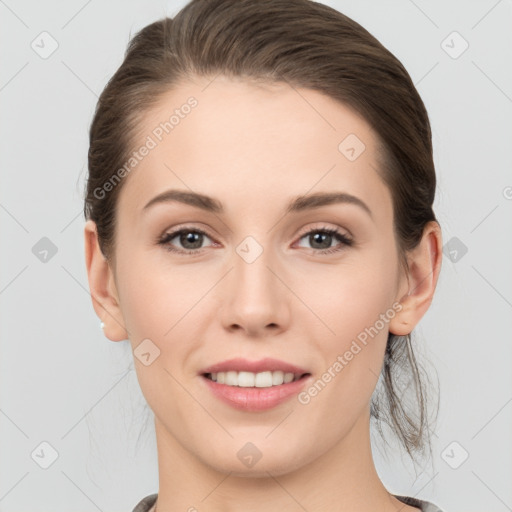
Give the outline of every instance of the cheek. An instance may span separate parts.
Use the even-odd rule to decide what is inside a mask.
[[[119,279],[119,290],[122,312],[128,329],[135,343],[140,338],[146,338],[164,339],[166,334],[172,327],[185,313],[188,306],[197,293],[198,283],[188,280],[179,267],[172,269],[156,266],[144,251],[134,246],[129,250],[125,250],[124,257],[119,259],[117,267]]]
[[[315,340],[314,350],[322,355],[321,381],[317,388],[322,389],[323,383],[330,391],[325,392],[323,404],[329,404],[333,400],[359,408],[368,401],[375,387],[381,369],[388,336],[389,323],[395,315],[394,300],[394,286],[396,275],[394,258],[379,251],[356,256],[349,264],[331,268],[323,274],[316,274],[314,291],[308,296],[310,308],[321,316],[321,322],[314,322],[314,332],[310,332],[309,340]]]
[[[179,375],[182,362],[187,359],[192,348],[187,337],[192,335],[187,328],[187,312],[198,299],[193,291],[193,286],[183,289],[183,278],[179,272],[163,274],[159,269],[149,266],[142,252],[138,257],[136,252],[132,252],[131,257],[118,265],[120,286],[119,291],[123,317],[129,332],[129,339],[132,348],[135,368],[142,393],[153,411],[161,411],[163,405],[174,412],[181,400],[169,401],[169,397],[181,397],[186,403],[187,397],[182,397],[183,392],[174,377]],[[143,360],[143,353],[149,353],[150,362]]]
[[[315,312],[321,321],[325,334],[324,338],[336,340],[344,344],[354,338],[361,332],[373,325],[379,319],[379,315],[392,306],[395,275],[390,265],[383,258],[381,262],[376,261],[371,263],[361,261],[348,265],[342,265],[317,272],[311,280],[314,286],[310,285],[308,291],[303,290],[303,295],[308,298],[306,302],[310,309]]]
[[[331,283],[331,290],[336,291],[330,296],[325,296],[318,300],[317,307],[323,302],[324,320],[334,334],[321,325],[314,329],[316,333],[323,332],[322,337],[311,333],[310,339],[315,340],[311,350],[321,355],[321,363],[314,381],[299,397],[299,403],[303,405],[309,421],[318,423],[317,428],[324,430],[325,435],[338,436],[340,432],[347,432],[369,403],[381,371],[388,333],[388,325],[394,313],[389,297],[389,287],[381,281],[377,283],[374,279],[368,279],[369,275],[361,276],[355,271],[346,275],[343,283]],[[325,422],[326,417],[333,428],[325,430]]]
[[[150,340],[159,356],[152,365],[155,370],[161,370],[157,378],[154,371],[149,371],[135,359],[140,384],[148,390],[155,385],[154,379],[168,381],[169,377],[164,368],[174,374],[182,371],[181,363],[189,358],[190,352],[196,349],[196,343],[191,340],[200,340],[202,335],[200,322],[201,318],[206,316],[204,308],[208,301],[202,299],[211,287],[211,273],[201,280],[197,271],[184,271],[185,267],[158,266],[142,251],[138,251],[134,248],[130,253],[130,257],[119,263],[118,267],[120,286],[120,299],[123,317],[128,330],[134,357],[138,355],[137,348],[143,340]]]
[[[159,282],[155,280],[153,275],[146,271],[140,272],[137,270],[137,266],[131,266],[129,270],[120,275],[123,283],[120,292],[121,306],[126,325],[130,334],[130,339],[134,345],[144,338],[157,338],[162,336],[164,327],[165,318],[162,314],[161,307],[162,303],[167,303],[171,312],[173,304],[168,302],[168,297],[162,297],[162,288]]]

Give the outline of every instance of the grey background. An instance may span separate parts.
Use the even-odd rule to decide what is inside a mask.
[[[87,134],[98,95],[121,62],[129,38],[140,28],[165,15],[172,15],[186,2],[98,0],[23,2],[0,0],[0,48],[1,162],[0,215],[1,240],[0,309],[1,356],[0,361],[0,511],[131,510],[142,497],[158,490],[155,442],[152,423],[136,380],[128,342],[113,343],[103,337],[89,297],[83,252],[82,192],[87,162]],[[385,1],[348,1],[326,2],[364,25],[405,64],[425,102],[432,122],[438,185],[435,209],[443,230],[446,252],[434,303],[416,330],[419,349],[438,371],[441,389],[440,417],[433,435],[434,460],[418,475],[404,457],[387,458],[375,449],[378,470],[389,491],[432,500],[446,511],[512,511],[512,378],[511,373],[512,243],[512,125],[512,4],[510,0],[453,1],[401,0]],[[59,44],[54,53],[43,59],[39,53],[51,50],[52,38]],[[40,467],[52,461],[52,449],[59,455],[47,469]],[[460,55],[466,40],[470,47]]]

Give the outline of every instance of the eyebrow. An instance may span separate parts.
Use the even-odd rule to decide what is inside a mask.
[[[373,215],[369,207],[359,198],[350,194],[342,192],[320,192],[311,194],[299,196],[291,200],[287,206],[284,214],[295,213],[328,205],[344,203],[355,205],[361,208],[373,219]],[[157,204],[173,202],[178,202],[192,206],[209,212],[223,214],[224,210],[222,203],[214,198],[199,193],[179,190],[168,190],[154,197],[144,206],[143,211],[147,210],[152,206]]]

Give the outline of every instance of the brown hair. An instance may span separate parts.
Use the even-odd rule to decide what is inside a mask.
[[[84,210],[85,217],[96,222],[100,247],[107,259],[112,257],[115,237],[116,203],[126,177],[105,194],[97,194],[129,157],[139,134],[137,127],[142,117],[163,93],[188,77],[201,76],[213,78],[218,75],[270,82],[286,82],[294,86],[314,89],[354,109],[372,126],[381,142],[381,160],[378,171],[390,190],[393,202],[395,235],[402,265],[407,267],[406,251],[414,248],[421,239],[426,222],[436,219],[432,208],[436,185],[429,119],[423,103],[409,75],[397,58],[359,24],[328,6],[307,0],[192,0],[173,18],[164,18],[145,27],[131,39],[122,64],[109,81],[99,99],[90,130],[89,169]],[[411,345],[411,335],[397,336],[389,333],[380,384],[383,389],[374,393],[371,406],[372,417],[391,426],[410,455],[424,448],[429,432],[424,386],[426,374],[417,364]],[[412,400],[406,400],[403,392],[412,388],[415,392]]]

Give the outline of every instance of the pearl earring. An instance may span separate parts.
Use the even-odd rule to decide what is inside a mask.
[[[102,320],[100,323],[100,328],[103,330],[105,326],[105,324]]]

